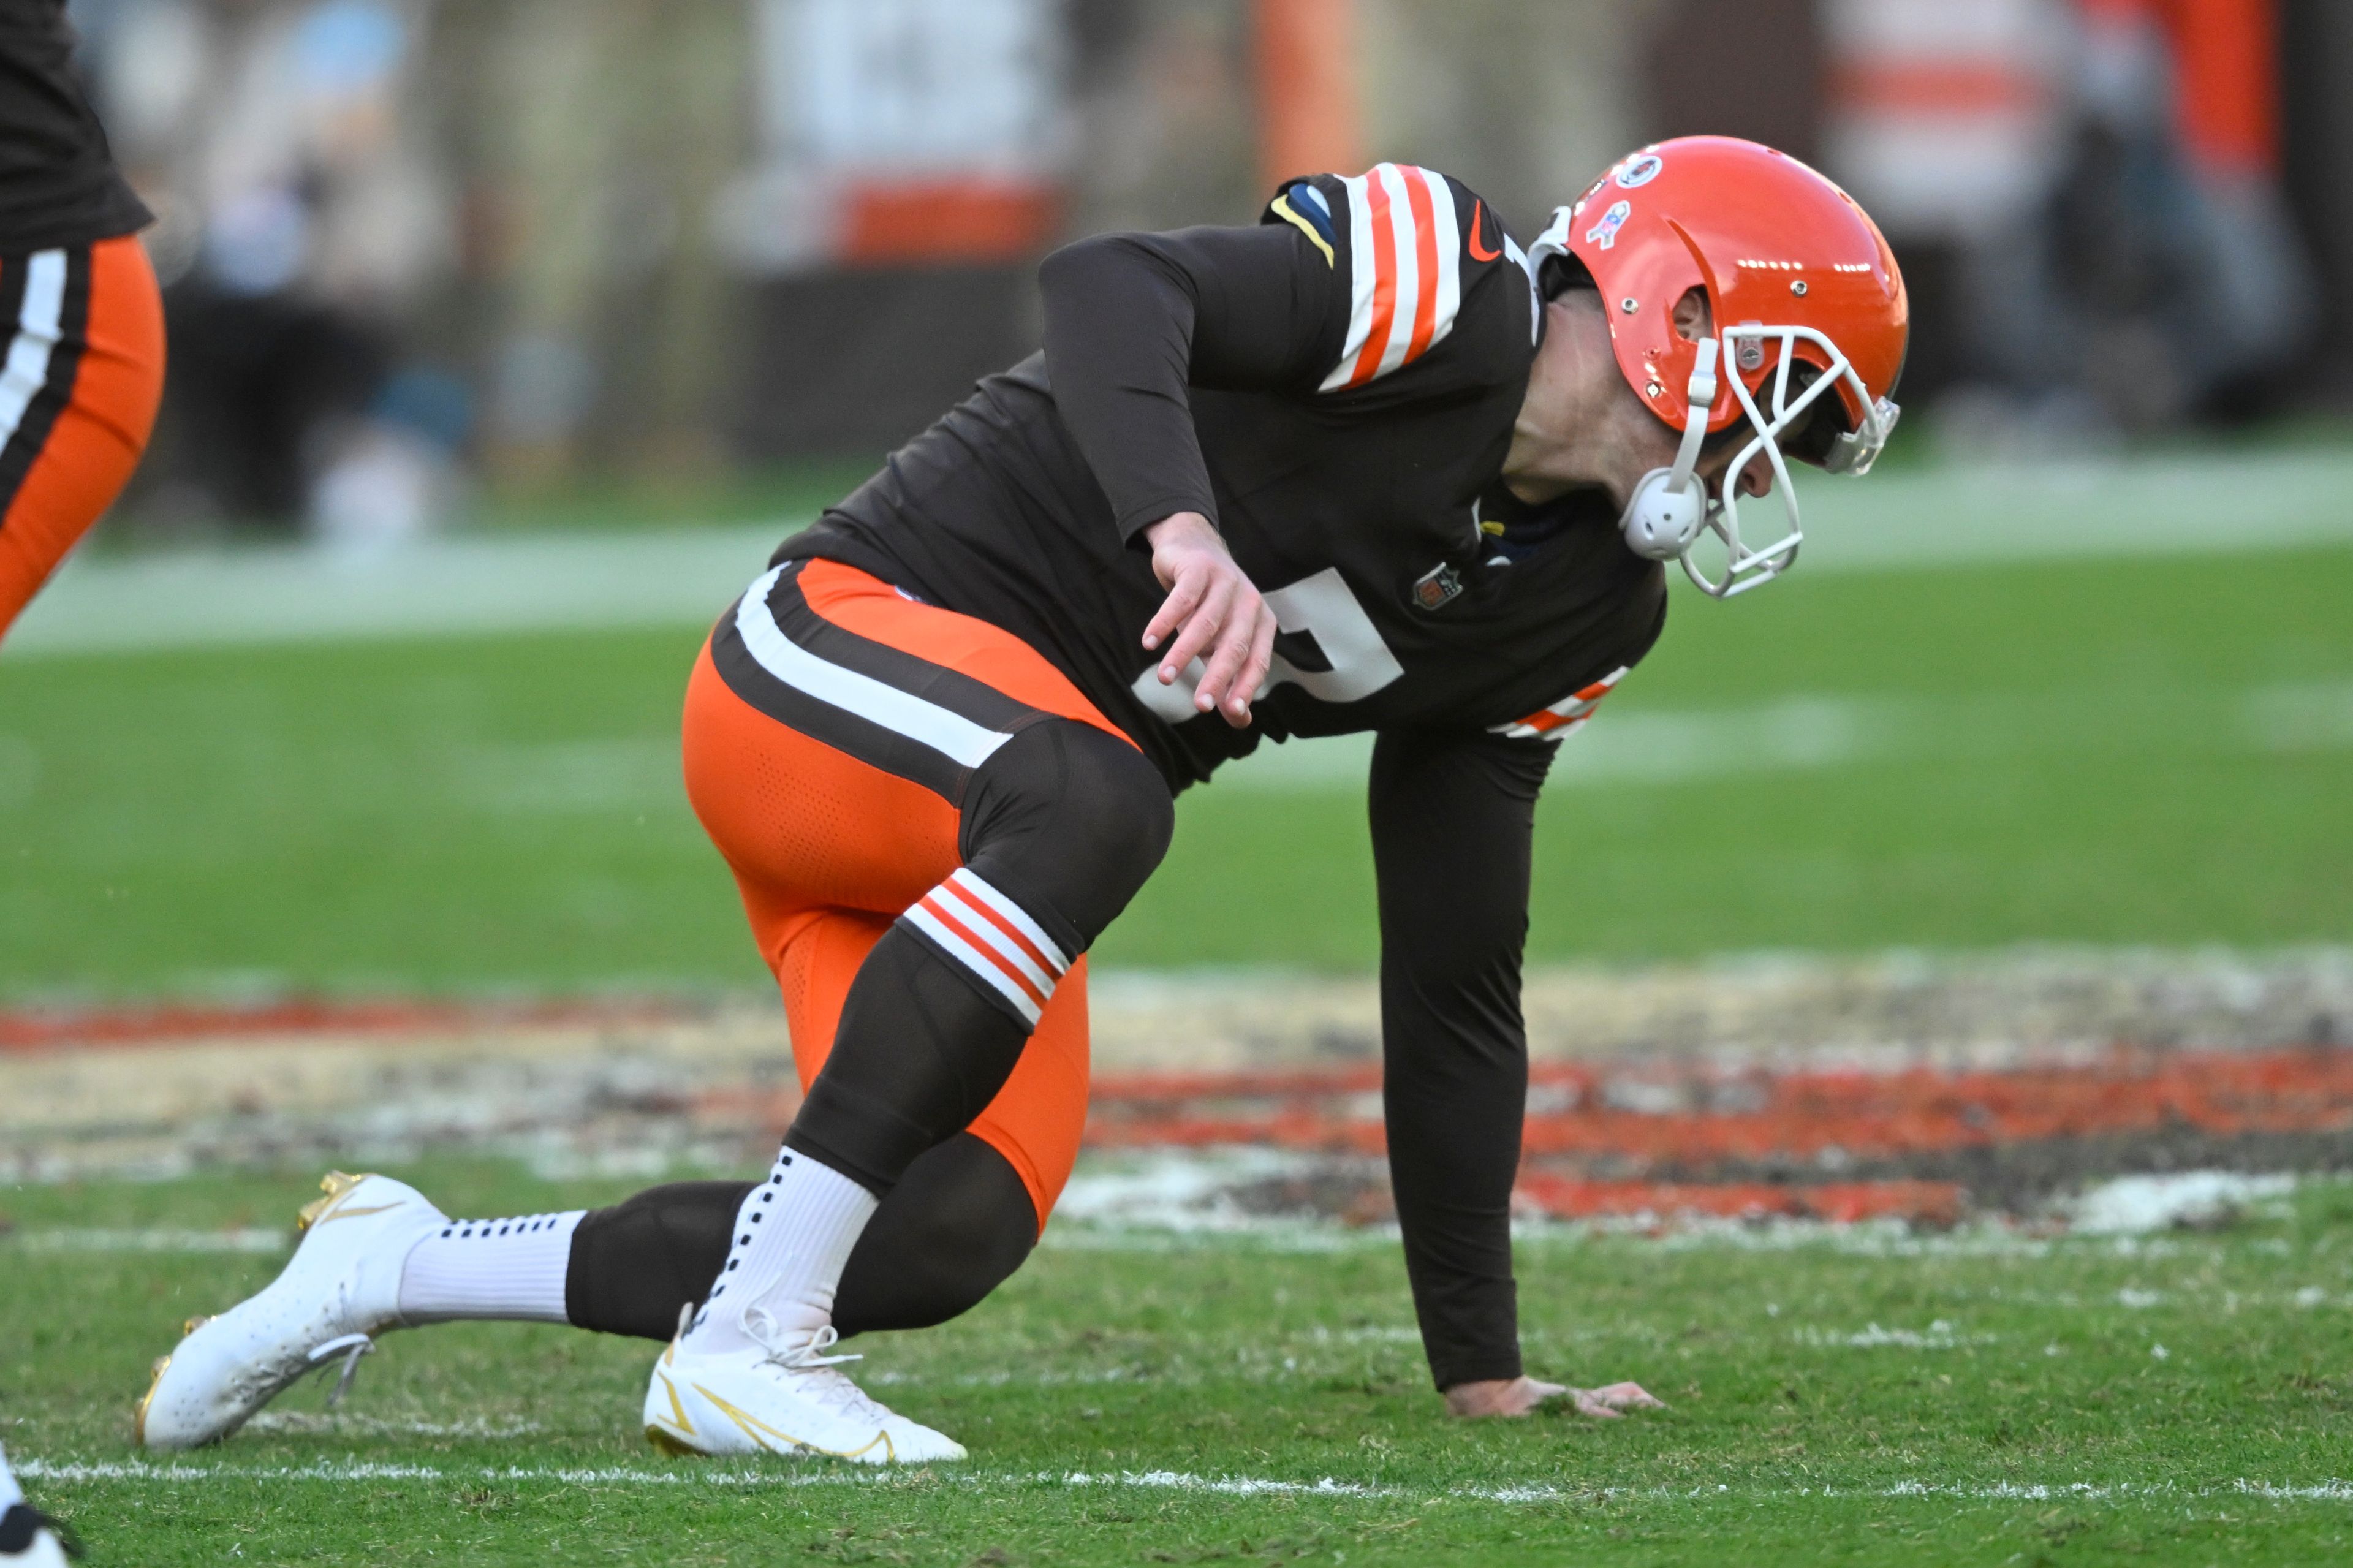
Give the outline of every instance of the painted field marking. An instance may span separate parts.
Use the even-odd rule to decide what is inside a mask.
[[[281,1228],[248,1227],[216,1231],[167,1228],[55,1228],[0,1234],[0,1245],[32,1252],[107,1252],[273,1255],[291,1250],[292,1234]]]
[[[1173,1470],[990,1472],[968,1469],[928,1470],[935,1478],[976,1489],[1116,1488],[1245,1497],[1275,1496],[1376,1500],[1437,1497],[1506,1504],[1543,1503],[1560,1500],[1766,1501],[1801,1498],[1945,1499],[1997,1501],[2105,1501],[2240,1497],[2283,1502],[2353,1502],[2353,1480],[2334,1478],[2301,1483],[2238,1479],[2221,1485],[2185,1487],[2168,1483],[2032,1482],[1955,1483],[1907,1480],[1885,1487],[1637,1487],[1562,1488],[1544,1483],[1491,1488],[1408,1488],[1327,1477],[1306,1480],[1244,1476],[1208,1476]],[[905,1473],[900,1470],[734,1468],[652,1470],[623,1466],[570,1468],[541,1466],[460,1467],[351,1460],[271,1466],[139,1461],[50,1461],[34,1458],[16,1462],[23,1479],[64,1484],[112,1481],[223,1482],[484,1481],[568,1485],[754,1487],[887,1486]]]
[[[763,522],[640,533],[428,538],[399,551],[361,552],[288,546],[73,559],[12,630],[5,659],[132,649],[571,629],[707,626],[760,570],[780,538],[811,521],[798,514]],[[1852,572],[2007,562],[2250,552],[2352,542],[2353,452],[2308,451],[2133,460],[1960,466],[1879,475],[1858,486],[1802,479],[1807,516],[1806,573]]]
[[[1868,763],[2066,756],[2115,752],[2302,754],[2353,751],[2353,676],[2286,682],[2246,689],[2173,689],[2157,702],[2142,689],[2031,693],[1997,692],[1930,700],[1841,693],[1799,693],[1725,708],[1641,707],[1638,678],[1612,708],[1561,742],[1551,777],[1559,784],[1608,785],[1809,773]],[[1272,794],[1362,786],[1369,766],[1373,736],[1351,735],[1272,743],[1220,770],[1211,787]]]

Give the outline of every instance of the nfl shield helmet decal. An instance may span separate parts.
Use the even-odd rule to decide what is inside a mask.
[[[1659,154],[1649,151],[1635,154],[1625,161],[1614,174],[1614,182],[1620,188],[1631,190],[1648,184],[1662,171],[1663,162]]]

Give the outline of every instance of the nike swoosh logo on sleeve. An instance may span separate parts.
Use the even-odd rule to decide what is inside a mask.
[[[1483,215],[1483,202],[1474,199],[1474,213],[1468,230],[1468,248],[1470,256],[1475,260],[1484,262],[1499,259],[1501,255],[1499,250],[1482,248],[1480,237],[1481,220]]]

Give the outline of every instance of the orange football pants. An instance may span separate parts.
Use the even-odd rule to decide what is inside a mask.
[[[935,790],[837,749],[752,706],[724,682],[707,642],[690,678],[683,716],[683,765],[688,795],[702,825],[733,872],[757,944],[782,991],[797,1075],[806,1092],[828,1058],[849,986],[870,951],[900,915],[960,867],[961,809]],[[799,584],[812,611],[833,626],[981,682],[1021,705],[1122,735],[1047,658],[1010,634],[979,620],[913,600],[872,574],[819,559],[799,567]],[[1052,993],[1009,1079],[969,1130],[1006,1157],[1029,1192],[1041,1228],[1072,1169],[1083,1129],[1090,1072],[1084,955],[1079,957]]]
[[[0,373],[0,637],[84,533],[111,503],[140,460],[153,425],[164,381],[165,353],[163,312],[157,283],[139,238],[125,235],[90,245],[0,258],[0,297],[16,313],[0,326],[6,338],[5,370]]]

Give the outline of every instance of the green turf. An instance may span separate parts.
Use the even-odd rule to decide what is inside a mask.
[[[221,1175],[172,1183],[12,1189],[15,1239],[1,1240],[0,1429],[13,1456],[33,1461],[37,1500],[78,1522],[101,1563],[2287,1563],[2342,1560],[2353,1533],[2353,1187],[2323,1182],[2231,1232],[2137,1242],[1924,1243],[1915,1255],[1565,1238],[1524,1247],[1521,1300],[1533,1365],[1570,1379],[1636,1378],[1672,1402],[1671,1411],[1606,1426],[1559,1418],[1470,1427],[1444,1421],[1425,1383],[1394,1247],[1369,1237],[1315,1253],[1222,1242],[1156,1250],[1050,1247],[986,1306],[945,1330],[871,1340],[860,1371],[887,1399],[964,1438],[971,1464],[874,1479],[819,1463],[710,1466],[656,1458],[634,1433],[651,1346],[549,1328],[467,1324],[396,1336],[364,1364],[352,1403],[328,1419],[316,1386],[290,1394],[269,1426],[189,1458],[177,1478],[130,1471],[130,1403],[186,1314],[216,1310],[270,1277],[274,1258],[51,1250],[60,1229],[278,1224],[304,1194],[299,1179]],[[459,1211],[540,1210],[610,1195],[617,1184],[551,1184],[480,1162],[410,1173]],[[1199,1482],[1325,1482],[1358,1491],[1207,1490]]]
[[[1542,805],[1531,953],[1539,960],[1634,960],[1767,948],[1977,947],[2035,942],[2269,944],[2352,940],[2353,550],[2291,553],[1807,575],[1723,606],[1680,595],[1663,644],[1570,747],[1727,723],[1746,713],[1862,717],[1862,741],[1830,759],[1778,752],[1766,721],[1756,763],[1653,777],[1564,776]],[[0,998],[260,987],[466,991],[757,983],[730,883],[686,810],[674,763],[678,699],[699,632],[681,629],[0,660]],[[1376,951],[1360,790],[1345,785],[1278,793],[1217,785],[1187,795],[1169,863],[1096,951],[1106,964],[1286,963],[1361,968]]]

